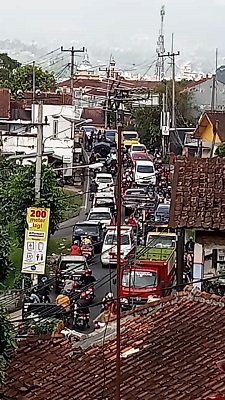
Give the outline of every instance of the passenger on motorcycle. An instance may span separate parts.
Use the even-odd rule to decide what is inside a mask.
[[[56,299],[56,304],[64,308],[67,313],[71,312],[70,311],[70,305],[71,307],[70,299],[68,295],[68,292],[66,290],[62,290],[61,294],[58,295]]]
[[[26,297],[27,301],[29,298],[29,302],[35,304],[40,303],[40,298],[38,296],[35,288],[32,289],[32,290],[27,293]]]
[[[74,243],[72,247],[71,248],[70,253],[71,257],[72,255],[77,256],[81,256],[82,254],[80,246],[78,241],[74,241]]]
[[[73,288],[74,284],[73,275],[70,275],[68,279],[65,280],[64,285],[64,289],[65,291],[70,292]]]
[[[82,241],[82,245],[89,247],[92,247],[93,245],[92,241],[92,237],[90,236],[85,237]]]
[[[136,218],[135,218],[133,213],[129,216],[128,221],[128,225],[130,225],[134,227],[138,226],[137,225],[137,221]]]

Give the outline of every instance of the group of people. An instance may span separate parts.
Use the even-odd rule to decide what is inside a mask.
[[[91,236],[86,236],[81,242],[81,243],[77,240],[76,239],[71,247],[70,251],[70,255],[72,256],[82,256],[83,254],[83,250],[89,248],[92,250],[93,248],[93,244]]]

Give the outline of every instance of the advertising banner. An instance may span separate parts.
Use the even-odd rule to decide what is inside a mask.
[[[48,236],[50,209],[38,208],[32,207],[27,209],[27,228],[25,231],[25,236],[23,257],[22,268],[22,273],[33,274],[45,274],[46,256],[47,250]]]

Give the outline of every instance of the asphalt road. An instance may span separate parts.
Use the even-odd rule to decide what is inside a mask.
[[[116,272],[116,269],[112,269],[111,272],[106,268],[103,269],[100,262],[100,255],[96,255],[90,267],[93,272],[93,276],[95,276],[97,280],[95,293],[96,297],[94,302],[90,309],[91,313],[90,318],[92,322],[100,313],[101,309],[101,305],[94,305],[101,301],[107,291],[111,291],[116,293],[116,286],[112,284],[112,278],[110,285],[110,276],[113,278]],[[84,191],[83,206],[80,213],[77,217],[71,219],[64,222],[60,225],[59,230],[55,233],[54,237],[57,238],[72,238],[72,233],[73,227],[76,222],[86,220],[86,214],[90,209],[89,193],[87,193],[89,190],[90,179],[88,175],[84,185]],[[91,330],[94,328],[91,326]]]

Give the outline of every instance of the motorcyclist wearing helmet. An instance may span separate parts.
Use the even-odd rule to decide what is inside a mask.
[[[46,303],[50,303],[51,302],[50,297],[51,289],[47,282],[48,282],[48,278],[46,277],[42,277],[40,286],[39,290],[39,294],[41,298],[44,298],[44,302]]]
[[[90,285],[94,283],[95,281],[96,283],[96,279],[93,275],[92,277],[92,270],[90,269],[86,269],[84,274],[81,277],[81,281],[84,286],[85,287]]]
[[[114,294],[110,292],[107,292],[102,300],[102,311],[108,311],[112,314],[115,313],[115,301]]]
[[[82,245],[89,247],[92,247],[93,243],[92,242],[92,238],[89,234],[89,236],[85,237],[82,242]]]
[[[80,246],[78,241],[74,241],[74,243],[71,248],[70,253],[70,255],[79,256],[83,255],[82,254]]]
[[[68,295],[68,293],[67,291],[63,289],[61,293],[61,294],[58,295],[56,299],[56,304],[64,308],[66,312],[70,313],[70,305],[71,307],[70,299]]]
[[[137,221],[136,218],[135,218],[133,213],[129,216],[128,221],[128,225],[130,225],[134,227],[138,226],[137,225]]]
[[[77,301],[75,305],[75,325],[78,317],[78,314],[85,314],[87,319],[87,323],[89,323],[89,317],[88,317],[90,313],[89,304],[89,300],[88,302],[87,296],[85,292],[81,292],[80,297]],[[89,325],[86,326],[89,327]]]
[[[25,302],[27,303],[31,303],[35,304],[40,303],[40,299],[37,294],[35,289],[33,287],[33,289],[27,292],[25,296]]]

